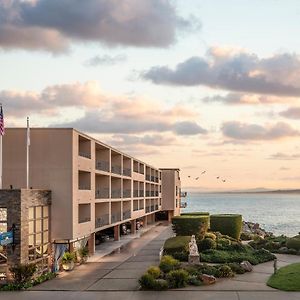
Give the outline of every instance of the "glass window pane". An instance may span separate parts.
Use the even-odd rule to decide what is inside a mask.
[[[7,232],[7,223],[0,223],[0,232]]]
[[[48,230],[49,225],[48,224],[48,218],[44,219],[43,220],[43,231]]]
[[[29,234],[35,233],[34,232],[34,221],[30,221],[29,224]]]
[[[29,247],[35,246],[34,245],[34,235],[29,235]]]
[[[48,211],[48,206],[43,206],[43,217],[48,217],[49,212]]]
[[[40,245],[42,242],[42,234],[40,233],[38,234],[36,234],[36,238],[35,245]]]
[[[46,232],[43,232],[43,243],[48,243],[48,235],[49,237],[48,231],[44,231]]]
[[[41,206],[37,206],[36,208],[35,206],[36,214],[35,218],[38,219],[36,218],[41,218],[42,216],[42,207]]]
[[[29,210],[29,219],[34,219],[34,207],[30,207]]]
[[[0,208],[0,221],[7,221],[7,208]]]
[[[41,232],[42,230],[42,220],[40,219],[41,220],[36,220],[36,232]]]

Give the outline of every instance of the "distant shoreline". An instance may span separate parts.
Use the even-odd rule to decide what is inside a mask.
[[[212,194],[300,194],[300,189],[295,189],[293,190],[279,190],[261,191],[241,191],[212,191],[208,192],[202,191],[191,191],[187,193],[191,193]]]

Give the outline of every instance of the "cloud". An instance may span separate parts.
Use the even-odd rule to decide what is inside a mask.
[[[208,131],[200,126],[195,122],[185,121],[181,122],[178,122],[174,124],[174,131],[179,135],[190,135],[203,134],[207,134]]]
[[[278,170],[283,171],[287,171],[291,169],[287,167],[286,167],[282,167]]]
[[[144,79],[149,80],[156,84],[164,84],[178,86],[195,86],[202,85],[217,89],[222,89],[237,92],[243,92],[257,94],[266,94],[278,96],[296,97],[300,95],[300,58],[295,54],[288,54],[290,53],[279,54],[266,58],[260,58],[255,54],[227,49],[217,48],[211,48],[204,57],[200,57],[194,56],[180,63],[173,69],[166,66],[155,66],[141,74]]]
[[[291,107],[286,110],[279,113],[279,115],[285,117],[285,118],[294,119],[300,119],[300,107]]]
[[[107,100],[107,98],[101,90],[97,82],[93,81],[89,81],[85,83],[79,83],[54,85],[44,88],[41,92],[31,91],[4,90],[0,91],[0,97],[6,114],[15,117],[21,117],[30,114],[45,114],[49,115],[57,113],[61,107],[97,107]]]
[[[126,55],[124,55],[120,54],[120,55],[113,56],[107,55],[99,56],[95,56],[85,61],[84,65],[87,66],[93,67],[101,65],[104,66],[109,66],[118,64],[126,61],[127,59]]]
[[[285,123],[280,122],[273,125],[261,126],[262,125],[241,123],[236,121],[232,121],[224,123],[221,129],[224,136],[234,139],[241,140],[274,140],[283,138],[288,137],[292,137],[299,136],[300,132],[294,129],[289,125]]]
[[[151,1],[143,0],[58,0],[2,0],[0,4],[0,47],[5,49],[14,48],[33,50],[47,50],[53,52],[63,52],[74,42],[100,42],[112,47],[120,45],[142,47],[167,47],[175,42],[178,30],[189,30],[193,27],[194,19],[188,20],[181,17],[177,14],[176,8],[172,0],[155,0]]]
[[[300,154],[287,154],[279,152],[278,152],[274,154],[272,154],[269,158],[269,159],[274,160],[299,160],[300,156]],[[283,170],[282,167],[281,170]]]
[[[201,99],[203,102],[208,103],[220,103],[230,105],[251,105],[266,104],[283,103],[290,102],[291,98],[288,99],[284,97],[280,97],[265,95],[250,94],[238,93],[232,92],[234,93],[229,93],[225,95],[217,95],[205,97]]]

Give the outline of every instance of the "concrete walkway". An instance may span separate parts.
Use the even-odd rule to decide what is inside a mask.
[[[130,300],[140,299],[145,300],[169,300],[186,299],[191,300],[195,299],[208,300],[248,300],[252,299],[259,300],[300,300],[300,292],[281,292],[266,286],[265,282],[273,272],[273,261],[255,266],[253,272],[239,275],[231,279],[218,279],[216,285],[196,287],[190,286],[180,290],[171,290],[163,292],[143,291],[138,291],[138,279],[143,272],[151,265],[157,265],[159,261],[158,253],[164,242],[172,233],[170,226],[166,226],[160,225],[153,228],[138,239],[134,239],[129,243],[121,248],[118,252],[104,257],[98,262],[90,262],[84,265],[78,267],[70,273],[64,272],[60,277],[44,283],[33,288],[29,291],[19,292],[0,292],[0,299],[11,300],[44,299],[67,300],[71,299]],[[282,255],[278,255],[278,267],[300,261],[300,256]]]

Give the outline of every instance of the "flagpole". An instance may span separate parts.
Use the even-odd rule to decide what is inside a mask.
[[[4,128],[4,117],[3,112],[2,103],[0,103],[0,189],[4,188],[3,187],[3,140],[2,140],[4,133],[5,129]]]
[[[3,157],[2,152],[3,149],[2,144],[3,146],[2,139],[2,135],[0,135],[0,188],[1,190],[3,186],[2,177],[3,172],[2,157]]]
[[[29,117],[27,117],[27,124],[26,141],[26,156],[27,154],[26,163],[26,188],[29,189],[29,154],[30,140],[29,140],[30,138],[29,133],[30,135],[29,128]]]

